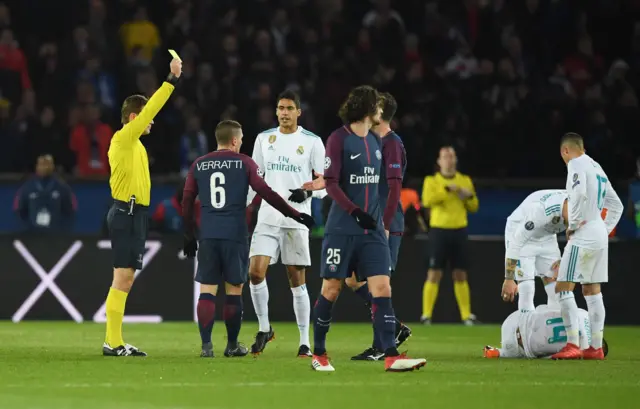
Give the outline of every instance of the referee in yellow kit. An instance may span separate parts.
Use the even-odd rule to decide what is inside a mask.
[[[131,345],[125,343],[122,336],[122,324],[127,297],[133,283],[136,269],[141,269],[148,229],[148,210],[151,186],[147,151],[139,138],[150,133],[154,118],[170,97],[182,72],[182,62],[178,59],[173,59],[170,64],[170,73],[164,83],[149,99],[140,95],[133,95],[125,99],[121,111],[122,128],[113,135],[108,153],[111,174],[109,183],[114,202],[107,215],[107,222],[112,245],[114,277],[106,302],[106,338],[103,347],[103,356],[146,356],[146,353]]]
[[[438,160],[439,170],[435,175],[426,177],[424,181],[422,196],[423,207],[430,208],[430,221],[429,240],[430,252],[428,276],[423,289],[423,309],[421,321],[426,324],[430,324],[433,310],[438,296],[439,284],[445,268],[451,268],[454,282],[454,291],[462,321],[466,325],[472,325],[478,321],[471,311],[470,291],[467,279],[468,259],[467,212],[477,212],[479,204],[471,178],[457,171],[457,160],[454,148],[450,146],[445,146],[440,149]]]

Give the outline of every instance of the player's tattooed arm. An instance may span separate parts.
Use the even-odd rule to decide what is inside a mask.
[[[515,271],[517,264],[518,260],[514,259],[507,258],[505,264],[505,279],[508,280],[515,280]]]

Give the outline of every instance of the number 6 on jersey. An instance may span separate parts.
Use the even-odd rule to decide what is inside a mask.
[[[213,172],[210,177],[210,194],[211,204],[213,208],[219,209],[224,207],[226,203],[226,194],[225,190],[224,185],[226,181],[224,173],[220,172]]]

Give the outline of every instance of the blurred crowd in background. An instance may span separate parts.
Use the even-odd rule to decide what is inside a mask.
[[[84,177],[108,176],[109,170],[106,154],[112,134],[119,126],[119,111],[122,98],[133,93],[152,95],[168,71],[168,48],[176,49],[184,61],[184,77],[169,103],[160,114],[150,136],[144,138],[152,174],[184,174],[193,159],[215,148],[213,130],[219,119],[237,119],[244,125],[244,153],[251,154],[254,137],[262,130],[276,126],[275,107],[277,94],[286,88],[300,92],[303,103],[301,124],[324,138],[340,124],[336,111],[351,87],[366,83],[392,93],[400,103],[395,125],[408,150],[408,184],[432,173],[439,148],[444,145],[455,146],[461,170],[475,177],[550,177],[564,179],[566,170],[559,156],[558,140],[566,130],[583,134],[588,151],[616,181],[633,176],[640,151],[640,112],[637,95],[640,85],[640,0],[65,0],[8,0],[0,3],[0,172],[29,173],[40,155],[52,154],[59,172]]]

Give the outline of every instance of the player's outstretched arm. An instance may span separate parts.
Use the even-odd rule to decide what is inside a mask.
[[[314,225],[314,221],[312,217],[304,213],[301,213],[291,207],[281,196],[271,189],[261,176],[261,172],[256,163],[251,159],[246,157],[245,161],[250,187],[254,189],[259,196],[260,196],[272,206],[287,217],[291,218],[310,228]]]
[[[387,232],[397,211],[402,187],[402,166],[403,158],[401,144],[396,140],[389,140],[383,147],[383,160],[382,164],[386,169],[386,174],[387,184],[389,188],[388,193],[386,206],[383,215],[383,223]]]
[[[113,136],[118,140],[131,142],[141,137],[143,133],[170,97],[182,73],[182,62],[174,58],[170,64],[170,73],[165,81],[162,85],[150,98],[140,113],[131,121],[124,125],[122,129]]]
[[[323,174],[320,174],[315,171],[313,171],[315,177],[316,175],[316,179],[304,183],[301,188],[308,191],[312,191],[314,192],[325,189],[326,187],[324,176]],[[314,197],[316,197],[315,195],[314,193]]]

